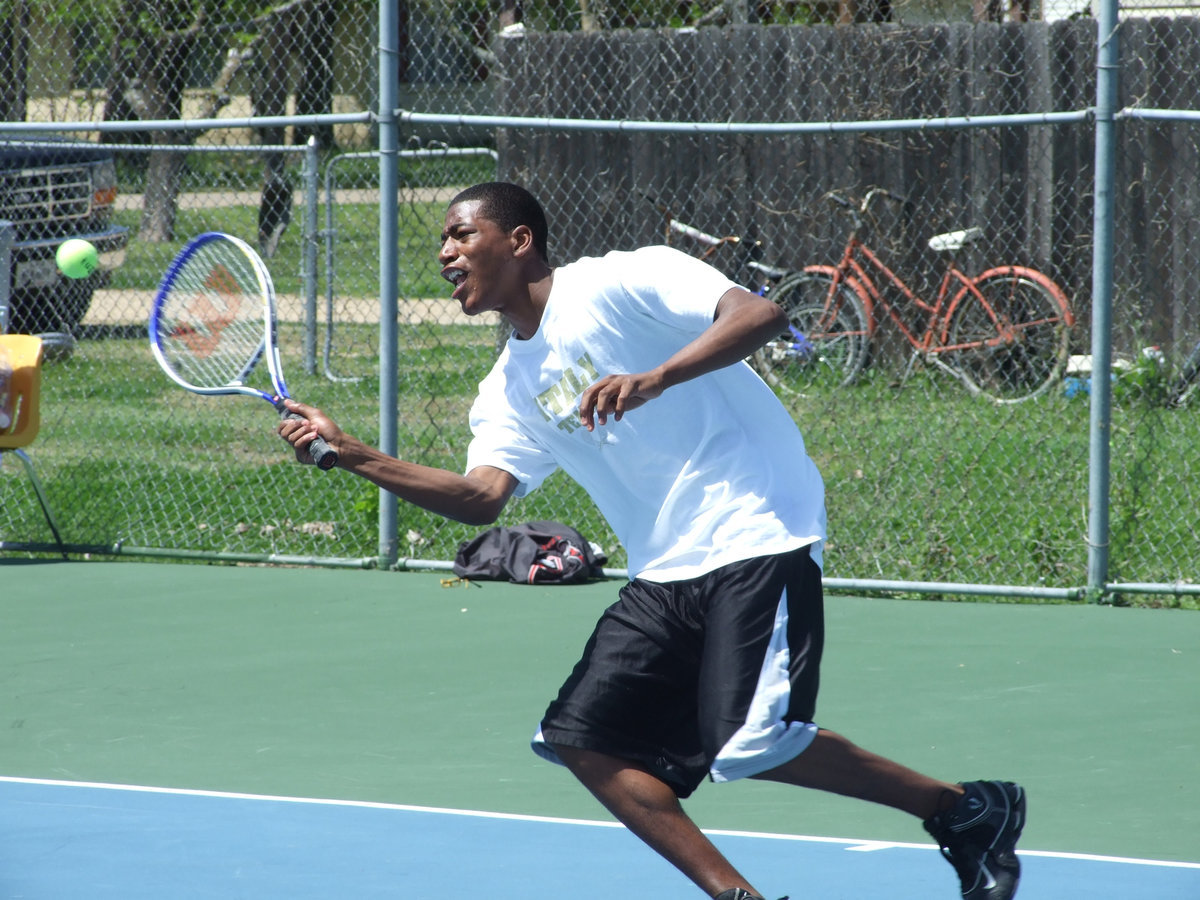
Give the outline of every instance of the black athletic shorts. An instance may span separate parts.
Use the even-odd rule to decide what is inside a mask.
[[[554,745],[587,749],[639,762],[685,798],[706,778],[727,781],[759,774],[792,759],[809,746],[818,728],[813,724],[824,635],[821,572],[805,547],[788,553],[736,562],[692,580],[663,584],[634,579],[621,590],[618,601],[603,613],[579,661],[544,716],[532,746],[541,756],[559,763]]]

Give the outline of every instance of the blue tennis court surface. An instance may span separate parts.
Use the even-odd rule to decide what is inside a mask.
[[[475,900],[483,898],[566,897],[576,900],[700,897],[700,893],[620,827],[609,823],[406,806],[0,777],[0,898],[20,900],[249,898],[265,900],[404,898],[408,900]],[[931,846],[710,830],[716,842],[772,897],[787,892],[794,898],[919,900],[955,896],[952,871]],[[1200,895],[1200,865],[1024,851],[1021,900],[1196,900]]]
[[[542,900],[700,900],[703,894],[622,828],[571,777],[528,751],[531,729],[616,587],[606,582],[566,589],[497,584],[450,590],[433,574],[106,563],[4,564],[0,563],[0,900],[375,900]],[[947,777],[1003,777],[1021,782],[1030,792],[1029,822],[1020,845],[1025,869],[1019,900],[1200,900],[1200,782],[1195,778],[1200,722],[1192,712],[1200,684],[1200,615],[1157,610],[943,603],[838,597],[830,600],[822,687],[826,724],[909,765]],[[698,790],[686,808],[769,900],[950,900],[958,895],[956,878],[916,822],[896,811],[825,794],[751,782]]]

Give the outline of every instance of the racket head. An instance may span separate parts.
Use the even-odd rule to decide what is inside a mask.
[[[282,374],[276,337],[275,293],[271,275],[257,253],[246,242],[222,232],[207,232],[191,239],[170,264],[153,301],[149,324],[149,335],[153,354],[166,374],[179,385],[198,394],[246,394],[259,397],[273,404],[284,418],[302,418],[284,407],[281,398],[289,396]],[[310,459],[325,471],[337,465],[339,455],[318,435],[307,447]],[[267,357],[274,396],[243,383],[262,357]]]
[[[270,399],[268,395],[243,384],[264,354],[275,355],[273,319],[274,290],[270,275],[255,251],[240,239],[220,232],[206,232],[190,240],[170,264],[156,293],[149,322],[149,337],[153,353],[167,375],[186,389],[203,394],[248,393]],[[274,359],[271,366],[273,377],[278,365]]]

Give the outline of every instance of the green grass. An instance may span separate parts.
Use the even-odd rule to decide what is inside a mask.
[[[263,402],[248,398],[201,398],[174,387],[158,370],[143,339],[86,340],[72,358],[44,369],[43,433],[36,448],[37,465],[68,542],[84,544],[177,547],[189,551],[371,557],[377,552],[374,488],[355,478],[294,465],[287,449],[274,434],[275,413]],[[461,326],[408,335],[421,360],[401,373],[399,416],[405,428],[406,455],[416,443],[424,461],[457,469],[467,437],[466,414],[470,399],[465,380],[479,380],[490,364],[492,329]],[[334,410],[344,428],[372,442],[378,442],[378,376],[345,387],[303,372],[298,325],[281,329],[285,371],[293,394]],[[418,530],[428,542],[421,550],[445,554],[471,535],[408,507],[400,531]],[[0,533],[10,540],[46,539],[38,509],[27,502],[6,503]],[[1,480],[5,490],[22,491],[25,481],[15,478]],[[377,358],[363,356],[356,362],[377,371]]]
[[[901,389],[879,373],[856,386],[788,400],[827,483],[830,523],[827,574],[835,577],[1076,587],[1086,582],[1088,408],[1057,393],[1029,403],[1001,408],[972,397],[940,374],[918,373]],[[167,383],[139,338],[86,341],[73,358],[45,369],[45,432],[36,449],[36,461],[69,542],[179,548],[190,551],[372,558],[377,552],[377,494],[370,485],[349,475],[296,466],[273,432],[274,414],[262,403],[251,399],[194,397]],[[1200,467],[1200,421],[1191,410],[1169,411],[1131,400],[1114,409],[1112,544],[1112,580],[1173,582],[1194,577],[1199,496],[1183,475]],[[491,328],[428,325],[407,329],[398,408],[401,454],[407,459],[459,470],[469,436],[465,418],[477,384],[495,353]],[[284,329],[285,365],[294,393],[335,412],[345,428],[369,441],[377,440],[377,377],[346,385],[302,373],[295,326]],[[506,522],[551,518],[568,522],[609,549],[612,565],[624,565],[624,555],[583,491],[560,474],[530,498],[510,506]],[[399,555],[451,560],[458,544],[478,532],[401,504]],[[0,479],[5,499],[0,534],[12,540],[46,539],[38,510],[21,492],[24,480],[10,466]],[[357,346],[367,346],[374,329],[361,325],[344,335]],[[355,368],[375,372],[378,359],[364,351],[355,359]],[[1195,607],[1193,598],[1164,603]]]
[[[261,156],[251,153],[190,153],[181,176],[180,192],[188,194],[188,205],[178,211],[174,228],[175,240],[153,244],[137,239],[141,222],[141,211],[119,211],[116,222],[131,228],[135,238],[129,245],[124,264],[113,273],[112,288],[146,290],[157,284],[171,259],[189,238],[208,230],[224,231],[256,244],[258,206],[228,205],[229,191],[258,192],[264,179]],[[443,296],[446,292],[435,265],[436,242],[445,212],[443,203],[406,199],[431,186],[467,185],[496,178],[495,163],[489,156],[398,160],[400,234],[397,247],[401,297]],[[334,203],[333,235],[338,258],[337,287],[342,296],[369,297],[378,295],[379,211],[377,203]],[[338,159],[337,153],[321,155],[317,230],[326,231],[326,176],[332,164],[336,189],[372,188],[378,183],[379,167],[377,159]],[[302,206],[295,207],[276,256],[267,262],[280,294],[301,292]],[[119,160],[122,193],[135,194],[145,191],[145,154],[124,153]],[[285,176],[295,189],[301,190],[301,156],[289,154]],[[318,269],[324,269],[324,243],[318,247]]]
[[[938,374],[918,373],[899,389],[886,373],[873,372],[859,385],[788,402],[825,477],[831,523],[827,574],[846,577],[1073,587],[1085,584],[1087,564],[1089,417],[1087,402],[1057,393],[1017,406],[996,406],[972,397]],[[1131,395],[1113,409],[1110,581],[1194,581],[1198,496],[1187,474],[1200,464],[1200,423],[1192,410],[1165,410]],[[1194,597],[1178,604],[1195,608]]]
[[[133,239],[127,250],[124,263],[113,272],[110,288],[117,290],[147,290],[157,285],[173,258],[190,238],[206,231],[224,231],[255,245],[257,232],[257,210],[249,207],[215,206],[202,209],[183,209],[177,215],[174,241],[154,243]],[[378,255],[379,232],[378,209],[374,204],[345,204],[338,206],[336,237],[338,252],[337,289],[340,296],[377,297],[379,292]],[[435,266],[436,242],[444,212],[441,203],[407,203],[402,211],[398,253],[401,297],[444,297],[448,291]],[[276,255],[267,261],[277,293],[282,295],[303,293],[301,224],[293,220],[280,243]],[[124,211],[116,215],[116,223],[130,227],[135,235],[140,225],[140,212]],[[318,250],[318,270],[321,274],[321,292],[324,288],[325,249],[323,243]]]
[[[185,192],[210,191],[220,187],[240,187],[260,185],[265,174],[261,153],[223,152],[188,153],[181,176],[180,189]],[[495,179],[495,162],[488,155],[418,159],[402,157],[397,162],[399,184],[403,189],[450,183],[467,185]],[[379,161],[374,158],[356,158],[336,159],[343,154],[362,152],[353,148],[337,148],[332,152],[322,152],[318,167],[323,177],[334,159],[339,183],[376,184],[379,177]],[[118,154],[118,181],[124,193],[141,193],[145,190],[147,153],[127,151]],[[285,177],[297,188],[302,182],[302,156],[291,152],[287,157]]]
[[[1029,403],[1000,407],[970,396],[958,383],[937,373],[919,371],[898,388],[893,371],[880,364],[853,387],[816,386],[807,397],[784,397],[826,479],[831,531],[825,569],[831,577],[1077,587],[1087,582],[1089,416],[1087,402],[1056,391]],[[274,414],[259,400],[191,396],[170,384],[156,368],[143,337],[86,339],[71,359],[44,368],[44,426],[34,456],[68,541],[79,544],[161,547],[188,551],[334,557],[374,557],[377,553],[378,491],[359,478],[296,466],[274,433]],[[1187,474],[1200,470],[1200,418],[1193,409],[1165,410],[1139,385],[1120,385],[1113,413],[1110,580],[1133,582],[1186,582],[1196,579],[1195,548],[1200,545],[1200,489]],[[457,470],[464,464],[469,404],[495,353],[493,328],[428,324],[402,327],[397,419],[403,458]],[[378,327],[337,324],[333,369],[360,379],[343,383],[303,371],[299,326],[283,325],[284,366],[293,395],[331,410],[346,429],[371,442],[378,442]],[[217,207],[179,212],[176,241],[159,245],[133,240],[112,287],[149,293],[185,239],[204,230],[225,230],[253,240],[257,213],[253,207]],[[374,204],[343,204],[337,215],[337,295],[373,298],[377,295],[378,213]],[[553,518],[570,523],[608,550],[612,566],[624,566],[625,554],[584,493],[560,473],[531,497],[510,505],[505,522]],[[446,296],[431,259],[443,211],[438,203],[402,205],[399,253],[402,297]],[[459,543],[478,532],[401,503],[399,554],[429,559],[452,559]],[[0,539],[48,541],[50,537],[19,466],[0,468]],[[269,265],[281,294],[300,293],[300,231],[294,222]],[[1134,597],[1130,601],[1197,607],[1195,598]],[[124,213],[123,222],[137,228],[137,214]]]

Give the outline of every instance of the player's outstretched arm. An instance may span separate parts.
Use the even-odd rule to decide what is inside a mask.
[[[740,288],[734,288],[726,292],[717,304],[713,322],[706,330],[655,369],[641,373],[610,373],[585,390],[581,398],[579,413],[581,421],[590,432],[598,424],[605,425],[610,415],[618,422],[624,414],[661,395],[667,388],[740,361],[751,355],[787,327],[787,316],[776,303]]]
[[[295,449],[297,461],[310,463],[306,447],[319,434],[339,453],[338,467],[360,476],[406,501],[448,518],[474,525],[488,525],[496,520],[517,487],[516,479],[505,471],[488,466],[478,467],[464,475],[446,470],[397,459],[347,434],[319,409],[288,399],[287,408],[305,418],[283,420],[277,428],[278,433]]]

